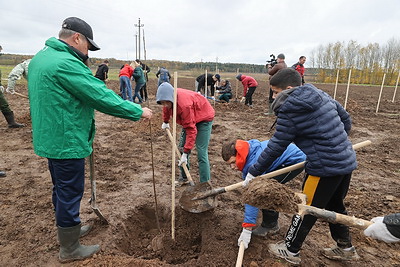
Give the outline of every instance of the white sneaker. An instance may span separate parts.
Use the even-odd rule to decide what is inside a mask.
[[[300,254],[299,252],[295,254],[289,251],[286,246],[285,241],[280,241],[275,244],[269,244],[268,247],[269,251],[274,255],[281,258],[285,259],[286,261],[295,265],[299,265],[301,262]]]

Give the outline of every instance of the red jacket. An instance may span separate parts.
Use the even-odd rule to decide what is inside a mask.
[[[243,85],[243,96],[245,96],[249,87],[256,87],[258,86],[258,82],[252,77],[251,76],[241,75],[241,81]]]
[[[131,78],[134,70],[129,64],[125,64],[125,66],[121,69],[119,73],[119,77],[123,76],[127,76],[127,77]]]
[[[180,88],[177,88],[177,113],[176,117],[177,123],[181,125],[186,131],[186,141],[184,147],[184,152],[186,153],[190,152],[193,148],[196,140],[197,132],[196,124],[203,121],[208,122],[214,119],[215,112],[213,108],[209,102],[205,97],[201,95],[196,92]],[[168,123],[173,114],[172,110],[164,106],[163,109],[163,121]]]

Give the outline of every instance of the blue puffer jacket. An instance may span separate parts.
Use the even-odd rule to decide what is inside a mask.
[[[290,144],[280,157],[277,158],[272,164],[264,173],[266,173],[285,167],[301,162],[305,161],[306,157],[304,153],[294,144]],[[242,178],[245,179],[249,169],[257,160],[261,153],[264,151],[268,144],[268,140],[260,142],[261,141],[253,139],[248,141],[249,145],[249,152],[246,161],[245,165],[242,171]],[[256,224],[257,217],[259,208],[246,204],[245,203],[244,223]]]
[[[307,156],[307,160],[305,169],[308,174],[320,177],[325,177],[348,174],[350,173],[357,167],[356,156],[351,143],[348,138],[348,134],[351,128],[351,119],[349,115],[340,104],[323,91],[310,84],[291,89],[285,90],[279,94],[273,104],[274,110],[277,116],[276,132],[268,144],[267,148],[263,151],[255,164],[250,167],[249,171],[252,175],[256,176],[261,174],[273,164],[274,160],[282,154],[290,143],[294,142]]]

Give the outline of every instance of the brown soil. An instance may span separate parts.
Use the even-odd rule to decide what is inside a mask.
[[[151,80],[149,86],[150,106],[156,114],[150,125],[147,121],[134,122],[109,116],[101,113],[96,113],[97,131],[95,142],[95,169],[97,177],[97,203],[100,210],[109,221],[109,225],[103,225],[87,203],[90,197],[90,183],[86,179],[86,190],[81,205],[81,217],[83,222],[95,225],[92,232],[81,240],[83,244],[101,244],[101,251],[91,259],[66,264],[62,266],[234,266],[238,252],[237,239],[240,234],[243,214],[242,193],[241,189],[218,195],[218,206],[214,210],[199,214],[192,214],[179,208],[178,200],[185,187],[176,188],[175,231],[175,240],[171,240],[171,144],[166,133],[161,128],[161,107],[155,104],[156,81]],[[35,155],[32,149],[28,99],[13,95],[6,95],[16,115],[17,120],[28,125],[23,129],[7,129],[5,119],[0,121],[1,151],[0,167],[7,172],[7,177],[0,179],[0,228],[0,266],[60,266],[57,258],[58,246],[51,200],[51,182],[46,160]],[[347,106],[353,120],[353,129],[349,138],[355,143],[369,139],[373,144],[357,151],[358,169],[354,172],[346,203],[350,215],[369,220],[373,217],[399,211],[400,201],[400,152],[399,148],[400,108],[398,100],[392,103],[393,88],[384,88],[379,114],[375,112],[380,87],[351,86]],[[272,137],[268,131],[275,118],[266,116],[267,78],[263,77],[254,95],[254,108],[250,109],[237,102],[215,105],[216,113],[209,150],[213,187],[222,187],[241,181],[240,174],[227,166],[220,157],[221,143],[229,138],[258,139],[262,140]],[[319,252],[322,248],[333,245],[326,222],[318,221],[305,241],[301,254],[303,266],[347,266],[354,264],[361,266],[400,266],[400,244],[387,244],[365,237],[360,230],[351,229],[353,241],[361,258],[358,263],[337,262],[326,259]],[[243,266],[286,266],[286,262],[273,257],[268,251],[267,244],[282,240],[288,227],[292,214],[282,212],[279,219],[281,227],[279,233],[266,239],[254,237],[244,255]],[[286,185],[295,191],[301,191],[302,176],[300,175]],[[156,219],[153,177],[151,141],[153,145],[154,175],[160,231]],[[193,88],[193,79],[181,78],[178,82],[178,87]],[[344,104],[346,85],[339,85],[337,95],[340,102]],[[333,96],[334,85],[326,84],[318,86]],[[192,176],[198,181],[197,163],[192,160]],[[118,82],[112,80],[108,86],[118,92]],[[27,94],[26,88],[17,84],[17,92]],[[192,159],[196,157],[194,149]]]
[[[251,181],[248,186],[247,190],[244,190],[242,198],[244,203],[263,209],[273,210],[295,214],[298,210],[296,205],[301,203],[301,200],[295,193],[292,189],[284,185],[273,179],[260,177]]]

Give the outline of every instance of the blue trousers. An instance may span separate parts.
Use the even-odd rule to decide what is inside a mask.
[[[52,180],[53,185],[52,200],[55,210],[56,224],[61,227],[71,227],[77,225],[81,222],[79,217],[80,211],[80,204],[84,191],[85,161],[85,159],[52,159],[48,158],[48,165]]]
[[[120,76],[119,80],[120,82],[120,90],[122,97],[125,101],[127,99],[132,102],[133,102],[132,95],[132,91],[131,82],[129,78],[130,77],[124,76]]]

